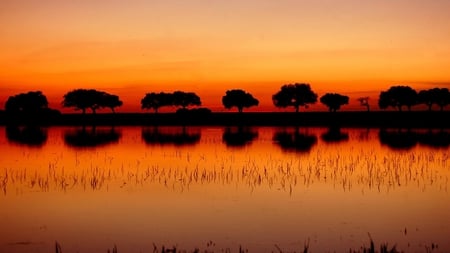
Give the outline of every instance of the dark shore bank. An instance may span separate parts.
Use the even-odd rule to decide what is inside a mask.
[[[260,126],[322,126],[337,125],[343,127],[378,127],[411,128],[450,128],[450,111],[417,111],[411,112],[405,111],[401,112],[395,111],[380,111],[370,112],[363,111],[359,112],[338,112],[334,113],[326,112],[302,112],[298,113],[278,112],[245,112],[241,114],[237,113],[163,113],[156,114],[152,113],[108,113],[88,114],[84,115],[80,114],[61,114],[33,115],[25,117],[24,115],[8,115],[0,113],[0,125],[17,124],[27,124],[65,126],[80,125],[122,125],[127,126],[156,125],[169,126],[173,125],[200,126],[208,125],[211,126],[226,126],[237,125]]]

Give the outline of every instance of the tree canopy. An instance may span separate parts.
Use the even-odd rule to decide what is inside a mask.
[[[412,106],[418,104],[418,96],[415,90],[408,86],[392,86],[386,91],[382,91],[380,94],[378,104],[381,109],[385,109],[389,107],[398,108],[399,111],[401,111],[403,106],[406,106],[410,111]]]
[[[317,94],[312,91],[309,84],[299,83],[294,84],[287,84],[282,86],[280,90],[275,94],[272,97],[273,102],[276,107],[280,107],[285,108],[289,106],[293,106],[298,113],[300,106],[308,107],[308,104],[313,104],[317,102]]]
[[[103,92],[101,99],[101,107],[105,107],[110,108],[113,113],[115,113],[115,108],[123,105],[123,103],[119,98],[117,95],[114,95]]]
[[[431,111],[432,109],[432,105],[435,104],[439,106],[442,112],[443,108],[449,104],[450,104],[450,93],[448,89],[446,88],[433,88],[431,89],[425,90],[421,90],[418,94],[418,102],[427,105],[429,110]]]
[[[159,93],[151,92],[153,93],[147,93],[141,101],[141,108],[144,109],[152,109],[157,113],[159,109],[160,108],[164,106],[171,106],[173,103],[173,98],[172,94],[168,93],[161,92]]]
[[[253,106],[257,106],[260,102],[255,98],[251,94],[240,89],[234,89],[232,90],[227,90],[225,96],[222,97],[222,103],[226,109],[230,109],[233,107],[237,107],[238,111],[242,114],[243,108],[248,108]]]
[[[341,106],[344,105],[348,104],[349,100],[349,97],[347,96],[335,93],[327,93],[320,98],[320,102],[328,107],[330,112],[335,112],[340,109]]]
[[[8,112],[15,112],[30,113],[42,111],[48,108],[48,102],[46,96],[40,91],[31,91],[27,93],[22,93],[9,97],[5,104],[5,110]]]
[[[118,96],[107,93],[102,91],[98,91],[94,89],[77,89],[69,92],[64,95],[62,103],[63,107],[73,107],[77,110],[82,110],[83,114],[85,114],[86,109],[91,109],[94,114],[98,109],[106,107],[111,109],[114,113],[114,108],[117,107],[122,106],[122,102]]]
[[[173,97],[173,105],[176,106],[180,106],[184,109],[188,107],[189,106],[199,106],[201,105],[201,101],[199,96],[192,92],[175,91],[172,95]]]

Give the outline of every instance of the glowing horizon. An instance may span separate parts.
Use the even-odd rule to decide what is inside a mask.
[[[319,1],[209,1],[153,1],[133,0],[128,2],[95,0],[74,2],[50,0],[37,1],[25,0],[4,0],[0,5],[0,32],[4,35],[0,43],[0,108],[4,108],[4,103],[9,96],[32,90],[41,90],[47,97],[52,108],[61,109],[60,103],[65,93],[76,88],[93,88],[106,91],[120,96],[125,105],[117,110],[123,112],[140,111],[140,99],[148,92],[183,90],[195,92],[201,97],[203,105],[217,111],[226,111],[221,104],[221,98],[228,89],[241,88],[251,93],[260,100],[260,105],[252,111],[278,111],[272,104],[271,97],[283,84],[299,82],[310,83],[313,90],[321,96],[326,92],[337,92],[350,96],[350,104],[342,109],[360,109],[355,99],[360,96],[370,96],[374,109],[379,92],[393,85],[409,85],[417,90],[433,87],[450,87],[450,33],[450,17],[447,13],[450,2],[441,0],[431,2],[415,1],[393,1],[362,2],[354,0],[340,1],[323,0]],[[326,110],[318,103],[308,110]]]

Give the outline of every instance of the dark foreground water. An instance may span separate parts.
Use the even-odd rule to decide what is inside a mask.
[[[196,248],[219,252],[229,249],[234,253],[241,247],[253,252],[292,251],[301,251],[308,240],[312,252],[346,251],[369,245],[369,233],[376,244],[384,242],[406,252],[423,252],[437,245],[433,252],[450,252],[450,196],[448,187],[450,175],[450,132],[435,130],[288,128],[231,128],[209,127],[190,128],[172,127],[159,128],[145,127],[51,128],[47,129],[0,127],[0,252],[54,252],[55,240],[60,243],[64,252],[105,252],[116,244],[120,252],[152,252],[155,245],[190,250]]]

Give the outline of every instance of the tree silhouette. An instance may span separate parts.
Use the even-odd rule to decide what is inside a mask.
[[[369,97],[361,97],[356,100],[361,104],[359,105],[366,107],[368,112],[369,110],[370,112],[370,106],[368,100],[369,102]]]
[[[406,106],[410,112],[412,106],[417,104],[418,100],[417,92],[409,86],[394,86],[389,88],[389,90],[380,92],[379,101],[378,103],[380,108],[383,109],[390,107],[398,108],[399,111],[402,111],[402,106]]]
[[[298,113],[300,106],[308,107],[308,104],[313,104],[317,102],[317,94],[312,91],[309,84],[299,83],[294,84],[287,84],[282,86],[280,90],[275,94],[272,97],[273,102],[276,107],[280,107],[285,108],[289,106],[293,106]]]
[[[438,92],[436,92],[436,98],[435,103],[439,106],[441,111],[443,111],[445,106],[449,105],[450,103],[450,92],[448,88],[440,88]]]
[[[330,112],[335,112],[340,109],[341,106],[344,105],[348,104],[349,100],[349,97],[347,96],[335,93],[327,93],[320,98],[320,102],[328,107]]]
[[[175,91],[172,96],[173,96],[173,105],[177,106],[181,106],[184,110],[185,109],[189,106],[199,106],[201,105],[201,101],[199,96],[192,92]]]
[[[101,98],[100,107],[105,107],[110,108],[113,113],[115,113],[115,108],[123,105],[123,103],[119,98],[117,95],[114,95],[103,92]]]
[[[435,102],[435,89],[430,89],[428,90],[421,90],[418,94],[418,102],[422,104],[424,104],[428,106],[428,110],[430,111],[432,110],[432,106]]]
[[[441,111],[443,111],[444,107],[450,104],[450,93],[448,89],[446,88],[435,88],[427,90],[423,90],[418,93],[418,101],[419,103],[427,105],[430,112],[432,109],[432,105],[435,104],[439,106]]]
[[[244,108],[248,108],[254,106],[258,106],[259,102],[256,98],[254,98],[251,94],[240,89],[234,89],[232,90],[227,90],[225,96],[222,97],[222,103],[226,109],[230,109],[233,107],[237,107],[239,113],[242,113],[243,109]]]
[[[99,107],[100,109],[103,93],[93,89],[77,89],[69,92],[64,95],[62,103],[63,107],[73,107],[77,110],[81,110],[84,115],[87,109],[90,108],[94,114]]]
[[[147,93],[141,101],[141,108],[144,109],[153,109],[156,114],[160,108],[164,106],[168,106],[173,105],[173,95],[169,93],[159,92],[161,93],[157,93],[151,92],[153,93]]]
[[[5,108],[6,112],[15,113],[25,113],[29,114],[43,111],[48,109],[48,102],[46,96],[40,91],[31,91],[27,93],[22,93],[9,97],[5,104]]]

